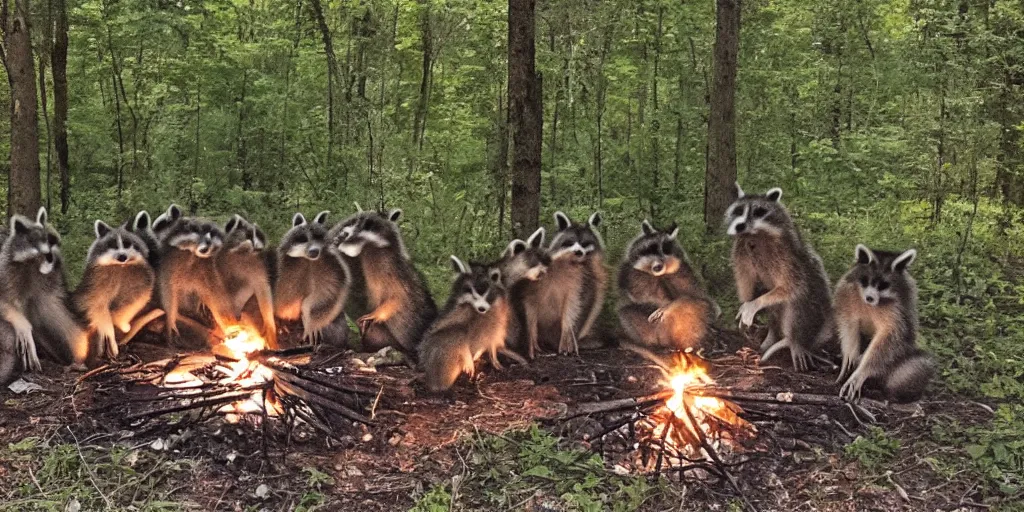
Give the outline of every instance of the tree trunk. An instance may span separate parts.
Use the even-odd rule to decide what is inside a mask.
[[[333,40],[320,0],[310,0],[316,22],[321,33],[328,66],[327,80],[328,118],[328,132],[327,141],[326,168],[329,174],[333,174],[333,157],[335,114],[334,103],[334,83],[342,83],[339,71],[337,59],[333,45]]]
[[[422,68],[418,99],[414,117],[412,140],[417,149],[422,149],[424,135],[429,104],[430,86],[434,55],[433,42],[433,36],[431,26],[431,5],[424,2],[421,6],[421,24]]]
[[[8,188],[8,215],[19,214],[33,215],[40,206],[41,193],[38,132],[36,79],[32,54],[29,22],[30,10],[28,0],[13,0],[13,11],[9,5],[9,0],[3,0],[0,12],[3,34],[3,50],[0,54],[7,73],[11,93],[10,116],[10,166]]]
[[[543,122],[542,79],[535,69],[535,0],[509,0],[508,15],[508,81],[509,123],[512,139],[512,188],[511,211],[512,228],[515,235],[522,238],[534,231],[539,225],[541,177],[541,151]]]
[[[714,48],[713,77],[714,85],[711,89],[708,128],[708,160],[705,177],[704,218],[707,233],[718,231],[726,209],[734,199],[735,190],[734,186],[737,176],[735,116],[735,96],[740,23],[740,0],[717,0],[716,27],[716,38]]]
[[[68,98],[67,74],[68,28],[66,0],[54,0],[56,12],[55,23],[56,28],[51,59],[53,82],[54,112],[54,148],[57,154],[57,160],[61,186],[61,213],[67,213],[69,207],[70,195],[69,158],[67,134]]]

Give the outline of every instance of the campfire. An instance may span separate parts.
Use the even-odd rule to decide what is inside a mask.
[[[662,367],[667,398],[661,401],[639,422],[638,438],[641,445],[659,452],[659,464],[662,456],[668,456],[675,462],[681,462],[698,457],[714,458],[718,449],[724,446],[734,448],[738,439],[752,436],[756,432],[756,428],[738,415],[742,410],[737,404],[724,399],[700,394],[701,389],[714,384],[714,380],[708,375],[708,362],[691,353],[679,353],[672,356],[671,363]]]
[[[147,363],[135,359],[112,363],[88,373],[81,378],[98,381],[96,391],[113,395],[126,394],[128,399],[121,402],[128,408],[118,416],[132,427],[140,427],[159,417],[175,418],[182,414],[181,421],[204,421],[217,415],[230,423],[249,421],[256,424],[278,421],[289,431],[298,425],[307,425],[331,437],[338,437],[344,425],[372,425],[372,411],[383,391],[362,373],[346,367],[346,363],[323,366],[324,361],[314,362],[314,347],[304,346],[281,350],[268,349],[265,341],[256,329],[241,325],[229,327],[224,332],[210,335],[212,349],[208,352],[184,354]]]

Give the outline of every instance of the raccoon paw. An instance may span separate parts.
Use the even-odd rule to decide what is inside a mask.
[[[112,358],[116,358],[118,354],[118,347],[113,325],[110,325],[99,329],[99,334],[101,349],[105,357]]]
[[[27,325],[27,329],[25,326],[15,326],[16,334],[17,353],[21,356],[22,363],[24,368],[29,371],[37,371],[41,370],[41,365],[37,354],[31,327],[31,325]]]
[[[647,319],[649,323],[660,323],[664,318],[666,312],[667,306],[665,306],[657,309],[649,315]]]
[[[131,321],[126,321],[119,324],[117,328],[123,333],[127,333],[131,331],[132,326],[130,322]]]
[[[760,308],[756,301],[749,301],[742,304],[736,317],[739,321],[739,327],[742,328],[751,326],[757,313],[759,312]]]
[[[851,374],[849,379],[843,385],[840,391],[840,397],[850,401],[860,397],[862,387],[867,378],[858,370],[856,370]]]
[[[303,341],[306,343],[311,345],[320,343],[322,339],[322,334],[321,330],[318,329],[314,330],[305,330],[303,336]]]
[[[848,356],[844,353],[841,367],[840,372],[835,382],[838,383],[843,382],[845,377],[853,370],[854,364],[854,358]]]
[[[357,325],[361,334],[365,334],[371,325],[377,321],[377,318],[372,314],[368,314],[360,317],[357,321]]]

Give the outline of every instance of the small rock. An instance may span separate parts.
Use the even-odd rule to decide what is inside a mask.
[[[230,452],[226,457],[227,462],[231,463],[235,461],[238,455],[237,452]]]
[[[363,442],[368,442],[372,440],[373,439],[373,435],[368,433],[364,435],[361,438]]]
[[[396,433],[389,439],[388,444],[391,446],[396,446],[402,441],[402,437],[401,435]]]
[[[347,477],[363,477],[364,475],[359,469],[354,467],[351,467],[346,470]]]
[[[73,497],[68,502],[65,507],[65,512],[80,512],[81,508],[81,504],[78,499]]]
[[[158,438],[150,444],[150,448],[157,451],[164,451],[167,447],[167,443],[163,438]]]
[[[615,474],[625,476],[630,474],[630,470],[625,467],[621,465],[617,464],[613,467],[613,471]]]
[[[257,498],[262,499],[266,499],[268,496],[270,491],[269,487],[265,484],[260,484],[256,489],[254,494]]]

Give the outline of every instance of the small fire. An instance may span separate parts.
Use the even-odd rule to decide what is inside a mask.
[[[691,353],[674,355],[671,367],[663,370],[665,377],[663,383],[672,393],[647,419],[642,440],[649,444],[659,444],[662,449],[671,449],[673,453],[690,457],[698,455],[706,445],[716,449],[724,443],[729,443],[741,436],[753,434],[756,430],[754,426],[738,416],[743,410],[732,402],[714,397],[699,395],[699,388],[715,384],[708,373],[709,367],[706,361]]]

